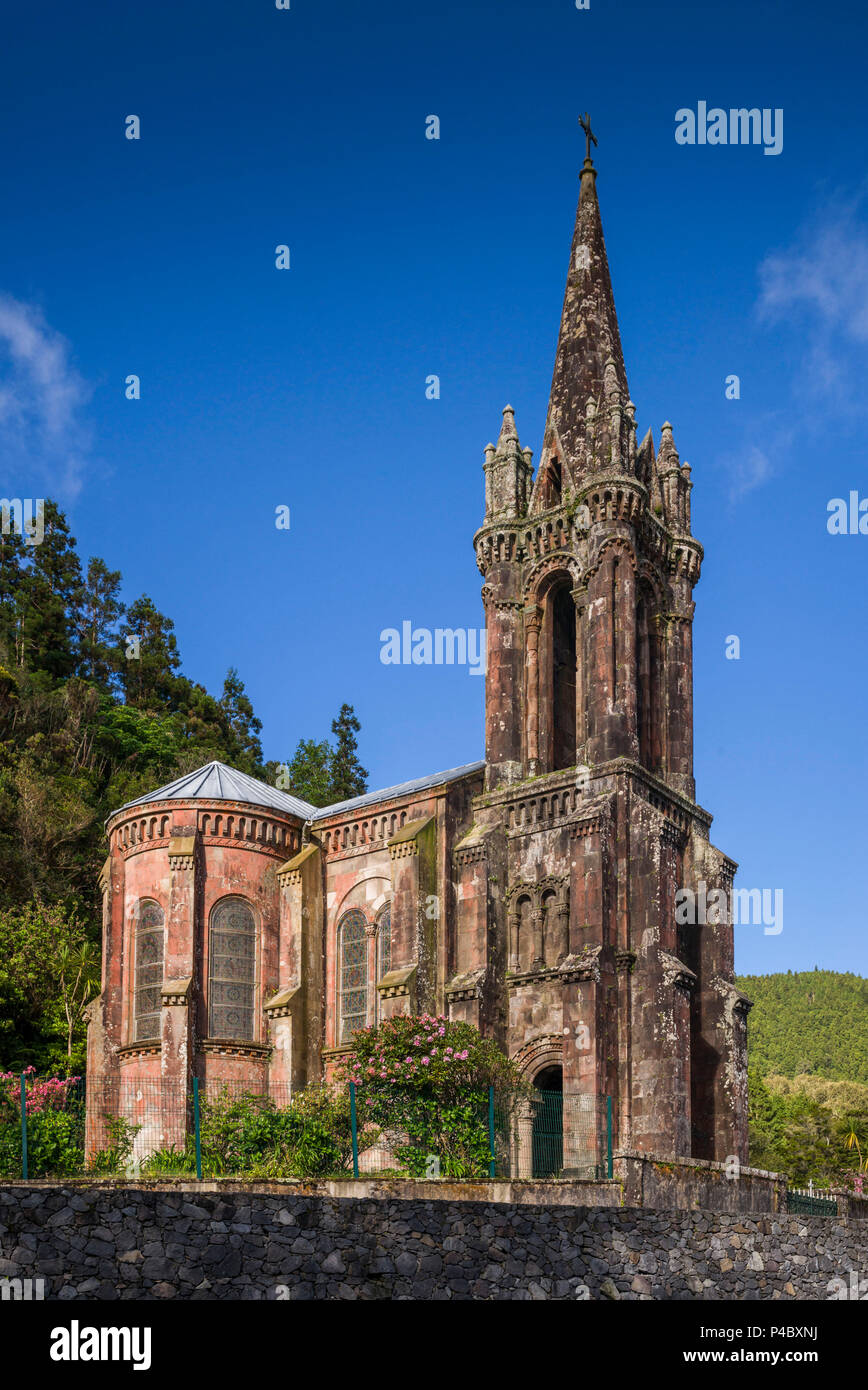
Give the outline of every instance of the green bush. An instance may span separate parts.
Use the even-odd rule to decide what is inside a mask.
[[[80,1108],[68,1110],[47,1109],[35,1115],[29,1115],[27,1123],[28,1176],[32,1178],[73,1176],[82,1170],[84,1158],[84,1114]],[[18,1178],[22,1177],[22,1153],[20,1117],[16,1114],[11,1122],[0,1123],[0,1178]]]
[[[352,1147],[349,1097],[346,1089],[337,1092],[325,1086],[311,1086],[297,1094],[287,1106],[278,1108],[270,1098],[252,1094],[232,1095],[227,1089],[202,1101],[200,1125],[202,1172],[213,1176],[230,1175],[252,1179],[289,1178],[316,1178],[345,1173],[351,1167]],[[195,1174],[195,1138],[190,1135],[183,1149],[170,1146],[152,1153],[143,1163],[142,1172],[149,1176],[182,1176]],[[376,1132],[367,1133],[363,1147],[375,1141]]]
[[[152,1152],[141,1165],[142,1174],[150,1177],[195,1176],[196,1172],[195,1151],[191,1141],[184,1149],[174,1145]]]
[[[105,1115],[105,1119],[109,1142],[107,1148],[93,1153],[87,1168],[88,1173],[94,1175],[109,1175],[125,1173],[132,1157],[134,1141],[140,1127],[124,1118]]]

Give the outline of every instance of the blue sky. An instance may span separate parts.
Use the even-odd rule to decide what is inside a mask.
[[[456,668],[382,666],[378,633],[388,626],[482,627],[483,618],[471,538],[483,515],[482,451],[511,401],[523,443],[539,452],[583,153],[576,115],[589,108],[597,135],[598,189],[639,436],[668,418],[693,473],[693,529],[707,550],[694,623],[697,798],[715,814],[713,840],[741,864],[738,885],[784,889],[784,932],[738,929],[737,966],[745,972],[820,966],[865,972],[866,536],[829,536],[826,502],[868,488],[865,460],[868,313],[863,56],[868,22],[859,3],[735,3],[725,8],[570,0],[435,5],[293,0],[287,13],[262,0],[25,9],[6,15],[0,62],[0,432],[7,494],[58,497],[82,549],[123,570],[128,601],[145,591],[174,619],[186,672],[218,692],[227,666],[237,665],[263,721],[266,756],[287,758],[299,737],[324,736],[341,701],[353,703],[363,723],[361,751],[374,788],[481,756],[483,682]],[[675,144],[675,110],[706,104],[784,109],[784,150]],[[123,138],[127,115],[141,117],[141,140]],[[141,400],[124,399],[128,374],[141,376]],[[725,400],[724,378],[739,374],[741,399]],[[741,637],[741,660],[724,659],[727,635]],[[275,246],[290,245],[291,269],[275,269]],[[278,504],[291,507],[290,531],[273,527]],[[425,140],[427,115],[441,117],[441,140]],[[425,399],[425,378],[440,376],[440,400]]]

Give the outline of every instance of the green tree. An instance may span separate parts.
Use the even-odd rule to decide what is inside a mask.
[[[360,732],[361,726],[351,705],[343,703],[337,717],[332,723],[332,732],[337,738],[330,758],[330,801],[335,802],[350,799],[363,794],[367,789],[367,770],[362,767],[357,756],[358,743],[355,735]]]
[[[57,953],[57,977],[67,1029],[67,1057],[72,1060],[74,1035],[82,1027],[86,1008],[91,999],[99,992],[101,970],[100,953],[92,942],[82,939],[76,939],[72,942],[64,940]]]
[[[262,769],[263,753],[260,738],[263,723],[256,716],[251,702],[236,668],[230,667],[224,680],[223,690],[219,703],[227,721],[236,745],[235,764],[243,771],[254,773]]]
[[[54,680],[67,678],[73,674],[76,666],[76,635],[82,588],[81,571],[74,541],[62,512],[51,499],[45,499],[44,536],[40,544],[26,546],[27,562],[18,590],[19,620],[18,629],[20,662]]]
[[[0,530],[0,648],[9,664],[19,666],[23,660],[20,639],[21,607],[21,593],[24,581],[26,549],[23,539],[15,532],[11,530],[6,536]]]
[[[128,608],[125,625],[125,638],[121,642],[119,650],[121,681],[126,703],[150,711],[172,709],[174,691],[174,677],[181,664],[173,622],[158,610],[149,596],[143,595]],[[132,638],[138,638],[138,655],[127,655],[127,648]]]
[[[45,1066],[63,1059],[65,1065],[77,1052],[83,1056],[84,1032],[74,1001],[81,996],[85,976],[94,964],[86,951],[87,939],[83,925],[76,916],[57,905],[44,906],[29,902],[24,907],[0,910],[0,1050],[4,1064],[16,1070],[33,1061]],[[70,1032],[64,1007],[64,988],[67,992],[74,1017]],[[75,983],[77,969],[73,961],[87,962],[79,983]]]
[[[110,570],[102,559],[93,556],[89,561],[79,609],[80,627],[78,636],[79,670],[83,677],[106,690],[110,689],[119,667],[118,645],[119,641],[118,624],[126,609],[119,597],[122,573]]]
[[[285,779],[287,784],[284,789],[318,807],[329,805],[333,799],[331,795],[331,765],[332,751],[328,741],[302,740],[298,744],[292,759],[288,765]],[[282,786],[283,778],[278,774],[277,785]]]

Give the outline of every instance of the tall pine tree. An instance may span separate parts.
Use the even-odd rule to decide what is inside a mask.
[[[263,724],[256,716],[251,702],[236,668],[230,667],[224,680],[223,691],[219,703],[227,721],[236,745],[235,758],[242,771],[261,775],[263,756],[262,746],[259,737]]]
[[[128,608],[119,650],[121,684],[127,704],[152,712],[168,711],[173,707],[174,677],[181,664],[173,622],[158,610],[149,596],[143,595]]]
[[[358,743],[355,736],[362,727],[355,715],[353,706],[343,703],[331,727],[336,739],[330,761],[331,801],[336,802],[362,795],[367,789],[367,770],[362,767],[357,756]]]
[[[79,658],[79,673],[86,679],[106,690],[110,690],[118,672],[118,623],[126,610],[119,597],[121,582],[121,571],[111,571],[102,559],[93,557],[89,560],[79,613],[80,628],[78,636]]]
[[[29,562],[23,572],[18,592],[20,661],[33,672],[41,672],[52,680],[63,680],[74,674],[77,664],[77,636],[82,589],[81,568],[73,539],[63,514],[51,499],[45,499],[44,535],[40,544],[26,546]]]

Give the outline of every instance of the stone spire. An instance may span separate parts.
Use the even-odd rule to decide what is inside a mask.
[[[631,434],[628,387],[596,191],[596,169],[588,155],[581,170],[580,193],[570,257],[541,463],[541,472],[552,453],[559,453],[565,477],[577,487],[584,476],[612,465],[619,473],[633,472],[630,461],[636,454]]]

